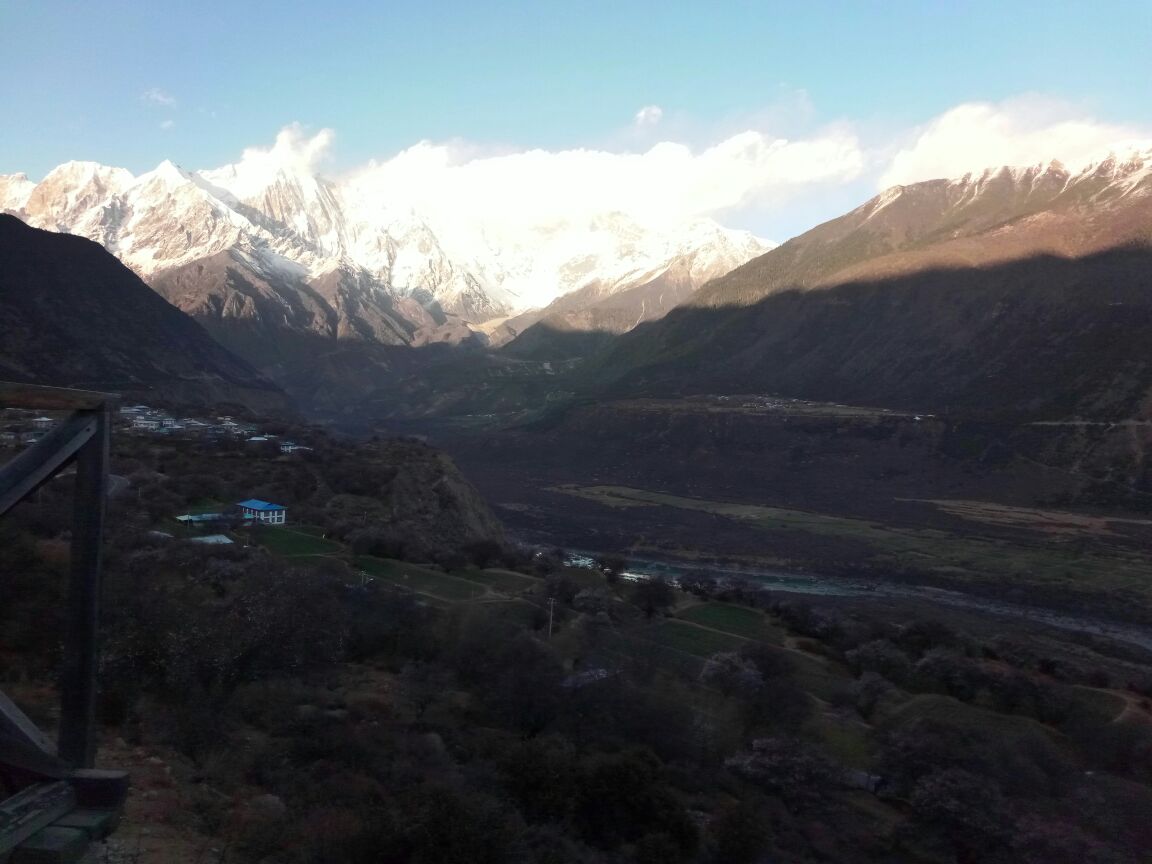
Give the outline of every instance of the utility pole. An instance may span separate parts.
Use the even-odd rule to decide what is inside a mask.
[[[553,628],[553,620],[555,597],[549,597],[549,614],[548,637],[549,641],[551,639]]]

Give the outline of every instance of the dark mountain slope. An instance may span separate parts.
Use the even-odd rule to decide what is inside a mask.
[[[960,408],[970,415],[1055,419],[1077,416],[1106,420],[1135,416],[1147,410],[1152,371],[1152,249],[1132,247],[1071,260],[1045,256],[985,268],[935,269],[900,277],[848,283],[831,288],[780,291],[734,315],[729,309],[682,308],[617,349],[616,355],[656,346],[656,362],[637,363],[609,388],[616,394],[774,393],[801,398],[896,407],[935,412]]]
[[[211,339],[197,323],[163,299],[97,243],[78,237],[31,228],[13,216],[0,215],[0,376],[4,379],[112,391],[188,404],[235,403],[266,411],[287,408],[287,399],[277,387]]]
[[[1152,197],[1149,178],[1112,166],[1103,179],[1098,171],[1072,177],[1059,170],[990,173],[977,180],[936,181],[893,190],[714,281],[664,319],[627,334],[587,369],[588,380],[613,393],[635,395],[760,392],[931,410],[959,407],[984,413],[1063,417],[1075,414],[1107,419],[1143,411],[1152,379]]]

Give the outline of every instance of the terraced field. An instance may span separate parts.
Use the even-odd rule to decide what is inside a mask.
[[[361,556],[356,559],[356,565],[362,570],[378,578],[419,593],[426,594],[447,601],[456,602],[476,599],[488,592],[485,586],[469,580],[405,562],[376,558],[368,556]]]
[[[746,638],[778,644],[782,644],[784,635],[782,630],[770,622],[764,613],[750,608],[721,603],[706,603],[687,608],[678,613],[677,617],[686,621]]]
[[[705,628],[672,619],[667,619],[657,623],[643,633],[645,637],[662,645],[696,656],[705,658],[719,652],[736,651],[748,644],[748,640],[742,637]]]
[[[496,590],[514,594],[529,590],[542,584],[540,580],[524,574],[502,569],[491,568],[483,570],[472,570],[459,574],[462,578],[485,585],[489,586]]]
[[[261,526],[256,532],[256,541],[275,554],[287,557],[334,554],[342,551],[344,547],[336,542],[299,529],[275,526]]]

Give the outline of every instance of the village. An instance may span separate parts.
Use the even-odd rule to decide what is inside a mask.
[[[289,454],[311,452],[313,448],[260,429],[258,425],[240,421],[231,416],[201,417],[178,417],[166,411],[143,404],[121,406],[112,417],[115,434],[190,442],[201,441],[207,446],[228,442],[259,448],[260,455]],[[156,529],[148,533],[153,540],[182,539],[206,545],[231,545],[238,530],[259,525],[284,526],[287,521],[287,507],[282,504],[252,498],[232,504],[219,504],[176,515],[171,531]],[[63,418],[56,412],[41,412],[7,407],[0,412],[0,448],[22,448],[42,440]],[[119,487],[121,478],[112,476],[113,488]]]
[[[258,426],[224,415],[209,419],[190,417],[179,418],[166,411],[141,404],[120,407],[114,416],[114,427],[117,433],[123,433],[206,440],[210,441],[223,439],[240,440],[255,445],[275,443],[281,453],[287,454],[312,449],[272,433],[259,431]],[[0,411],[0,446],[24,446],[38,441],[57,424],[60,418],[49,412],[45,414],[25,409],[7,408]]]

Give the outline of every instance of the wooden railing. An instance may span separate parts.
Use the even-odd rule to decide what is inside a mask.
[[[0,692],[0,764],[30,781],[19,794],[0,803],[0,862],[11,852],[39,841],[51,845],[80,831],[63,820],[78,807],[98,806],[94,813],[107,815],[82,823],[96,826],[84,836],[109,831],[114,825],[128,785],[124,773],[91,771],[96,756],[95,712],[102,541],[107,491],[111,412],[118,399],[112,394],[0,382],[0,407],[71,412],[42,437],[0,469],[0,517],[71,463],[75,463],[75,491],[72,522],[71,561],[60,685],[61,710],[57,747],[5,695]]]

